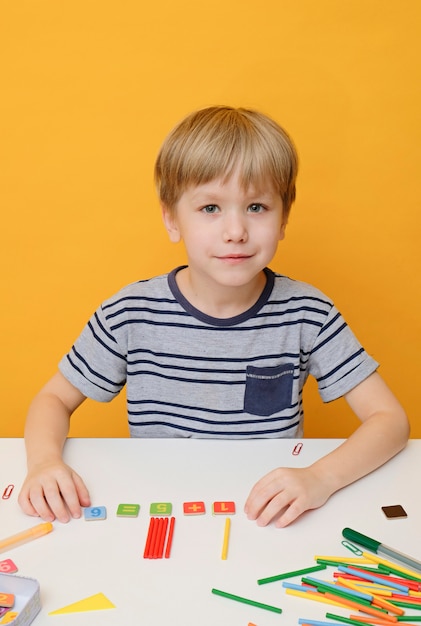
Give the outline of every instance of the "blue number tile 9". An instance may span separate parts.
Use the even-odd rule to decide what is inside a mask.
[[[107,515],[106,508],[105,506],[89,507],[84,508],[84,517],[85,521],[102,520],[106,519]]]

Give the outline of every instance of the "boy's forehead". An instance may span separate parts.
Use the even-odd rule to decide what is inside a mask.
[[[191,197],[195,197],[201,195],[209,193],[217,195],[225,193],[227,191],[233,191],[245,196],[266,196],[279,195],[272,180],[269,176],[260,177],[258,180],[247,182],[243,180],[237,171],[231,174],[220,176],[206,182],[194,184],[192,183],[186,187],[185,192],[188,192]]]

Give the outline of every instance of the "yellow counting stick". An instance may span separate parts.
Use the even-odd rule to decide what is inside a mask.
[[[324,597],[324,594],[316,592],[302,591],[297,590],[289,588],[286,588],[286,594],[292,595],[303,598],[313,600],[324,603],[344,608],[350,608],[343,604],[339,601],[335,601]]]
[[[333,561],[338,563],[369,564],[373,562],[367,559],[369,558],[357,557],[353,557],[331,556],[325,556],[317,555],[313,558],[316,560],[320,559],[321,560]]]
[[[227,517],[225,522],[225,526],[223,544],[221,558],[222,560],[226,560],[227,558],[229,539],[230,531],[230,527],[231,521],[229,517]]]
[[[338,563],[360,563],[366,565],[373,562],[367,559],[360,556],[321,556],[317,554],[314,558],[317,562],[317,559],[321,559],[324,561],[335,561]]]
[[[401,566],[391,562],[387,560],[370,553],[363,552],[363,556],[368,559],[372,562],[385,565],[387,567],[389,567],[418,579],[421,581],[421,576],[420,572],[417,572],[413,570],[405,568]]]
[[[49,615],[54,615],[78,612],[82,612],[100,610],[111,609],[116,607],[103,593],[99,593],[89,597],[66,606],[60,609],[50,612]]]

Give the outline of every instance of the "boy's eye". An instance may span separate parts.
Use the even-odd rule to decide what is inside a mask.
[[[217,205],[214,205],[210,204],[212,205],[207,205],[202,208],[202,211],[205,213],[211,214],[216,213],[219,209]]]
[[[258,203],[254,203],[250,205],[249,204],[248,210],[249,212],[254,213],[259,213],[263,211],[264,210],[264,206],[262,204]]]

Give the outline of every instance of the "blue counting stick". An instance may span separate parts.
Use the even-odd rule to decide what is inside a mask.
[[[306,580],[314,582],[315,587],[319,583],[326,587],[330,588],[334,592],[340,590],[345,591],[349,595],[355,596],[356,598],[360,598],[371,602],[373,596],[366,593],[353,590],[342,585],[330,583],[326,581],[324,581],[311,577],[306,577]]]
[[[356,576],[363,579],[383,585],[385,584],[385,580],[379,577],[370,574],[361,570],[357,570],[351,567],[338,566],[338,570],[342,572]],[[400,584],[389,581],[387,581],[387,586],[397,589],[404,595],[408,595],[409,588]]]
[[[313,591],[313,589],[305,587],[302,585],[288,582],[284,581],[282,584],[283,587],[286,588],[302,591]]]

